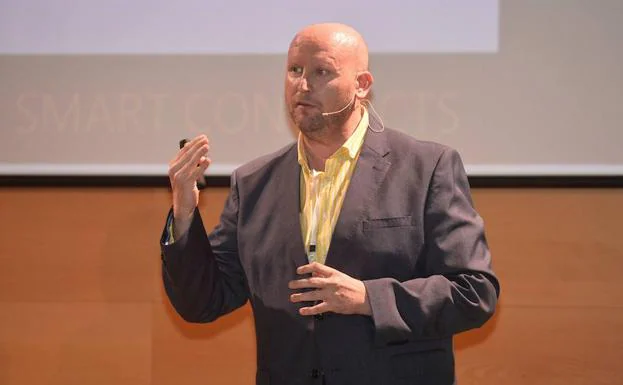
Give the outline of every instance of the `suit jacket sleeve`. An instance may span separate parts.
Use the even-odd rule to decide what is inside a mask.
[[[193,220],[189,230],[173,243],[166,244],[168,230],[165,226],[161,240],[162,272],[166,293],[177,312],[188,322],[209,322],[242,306],[248,299],[249,295],[245,275],[240,263],[237,251],[237,230],[238,196],[234,172],[232,176],[231,189],[221,216],[220,222],[211,234],[207,235],[198,209],[195,209]],[[171,209],[168,217],[173,215]]]
[[[485,236],[483,221],[474,209],[467,178],[459,154],[451,149],[446,149],[440,156],[435,167],[426,200],[424,216],[425,246],[418,265],[422,266],[425,272],[424,277],[401,282],[391,278],[386,278],[364,281],[372,311],[376,343],[380,345],[403,342],[423,338],[442,338],[473,328],[480,327],[493,314],[499,294],[499,284],[491,269],[490,255]]]

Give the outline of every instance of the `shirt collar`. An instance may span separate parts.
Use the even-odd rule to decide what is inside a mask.
[[[343,143],[341,147],[337,149],[335,153],[330,156],[332,157],[341,152],[346,153],[351,159],[355,159],[362,145],[366,130],[369,124],[369,118],[367,109],[362,105],[363,114],[362,112],[362,117],[356,128],[349,138]],[[297,144],[298,160],[299,164],[308,171],[310,171],[305,153],[303,142],[302,134],[299,132]]]

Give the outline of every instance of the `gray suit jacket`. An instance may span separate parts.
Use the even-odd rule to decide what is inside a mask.
[[[326,264],[365,282],[373,316],[326,314],[314,317],[299,316],[298,309],[304,305],[289,302],[288,280],[298,279],[296,268],[307,263],[299,218],[299,167],[295,143],[243,166],[231,175],[231,190],[218,225],[208,236],[198,211],[188,232],[171,245],[165,245],[166,226],[161,240],[164,285],[171,302],[182,317],[189,322],[210,322],[250,301],[254,314],[257,345],[257,385],[325,384],[330,385],[403,384],[442,385],[455,383],[452,335],[483,325],[493,314],[499,294],[499,284],[493,272],[482,220],[473,207],[468,183],[461,159],[455,150],[439,144],[423,142],[391,129],[378,133],[369,128],[332,238]]]

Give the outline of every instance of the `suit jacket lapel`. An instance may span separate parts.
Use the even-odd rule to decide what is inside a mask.
[[[349,243],[363,219],[366,211],[374,197],[388,170],[390,163],[385,157],[389,152],[385,132],[374,132],[371,128],[377,131],[380,127],[377,122],[371,119],[369,128],[366,134],[359,157],[343,202],[333,234],[325,263],[340,270],[340,260],[345,253]]]
[[[306,265],[308,261],[301,232],[300,211],[300,166],[297,160],[297,153],[296,146],[293,146],[286,156],[283,163],[281,164],[282,170],[278,171],[276,175],[283,175],[281,182],[277,184],[277,191],[275,191],[275,196],[282,200],[280,204],[281,211],[280,220],[278,225],[281,229],[280,234],[284,234],[283,238],[286,243],[285,249],[287,254],[291,256],[297,266]]]

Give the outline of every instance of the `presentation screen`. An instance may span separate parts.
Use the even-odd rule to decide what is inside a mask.
[[[385,125],[422,139],[444,143],[460,151],[469,175],[623,175],[623,130],[618,120],[623,91],[623,10],[616,0],[562,3],[558,1],[426,0],[372,2],[319,0],[311,2],[231,0],[224,2],[189,0],[170,2],[103,0],[3,0],[0,9],[0,175],[166,175],[168,162],[176,155],[178,140],[204,133],[210,137],[212,163],[207,175],[229,175],[237,166],[295,141],[297,132],[289,127],[282,102],[287,48],[295,33],[306,24],[337,21],[351,25],[361,32],[370,47],[370,69],[374,77],[372,104]]]

